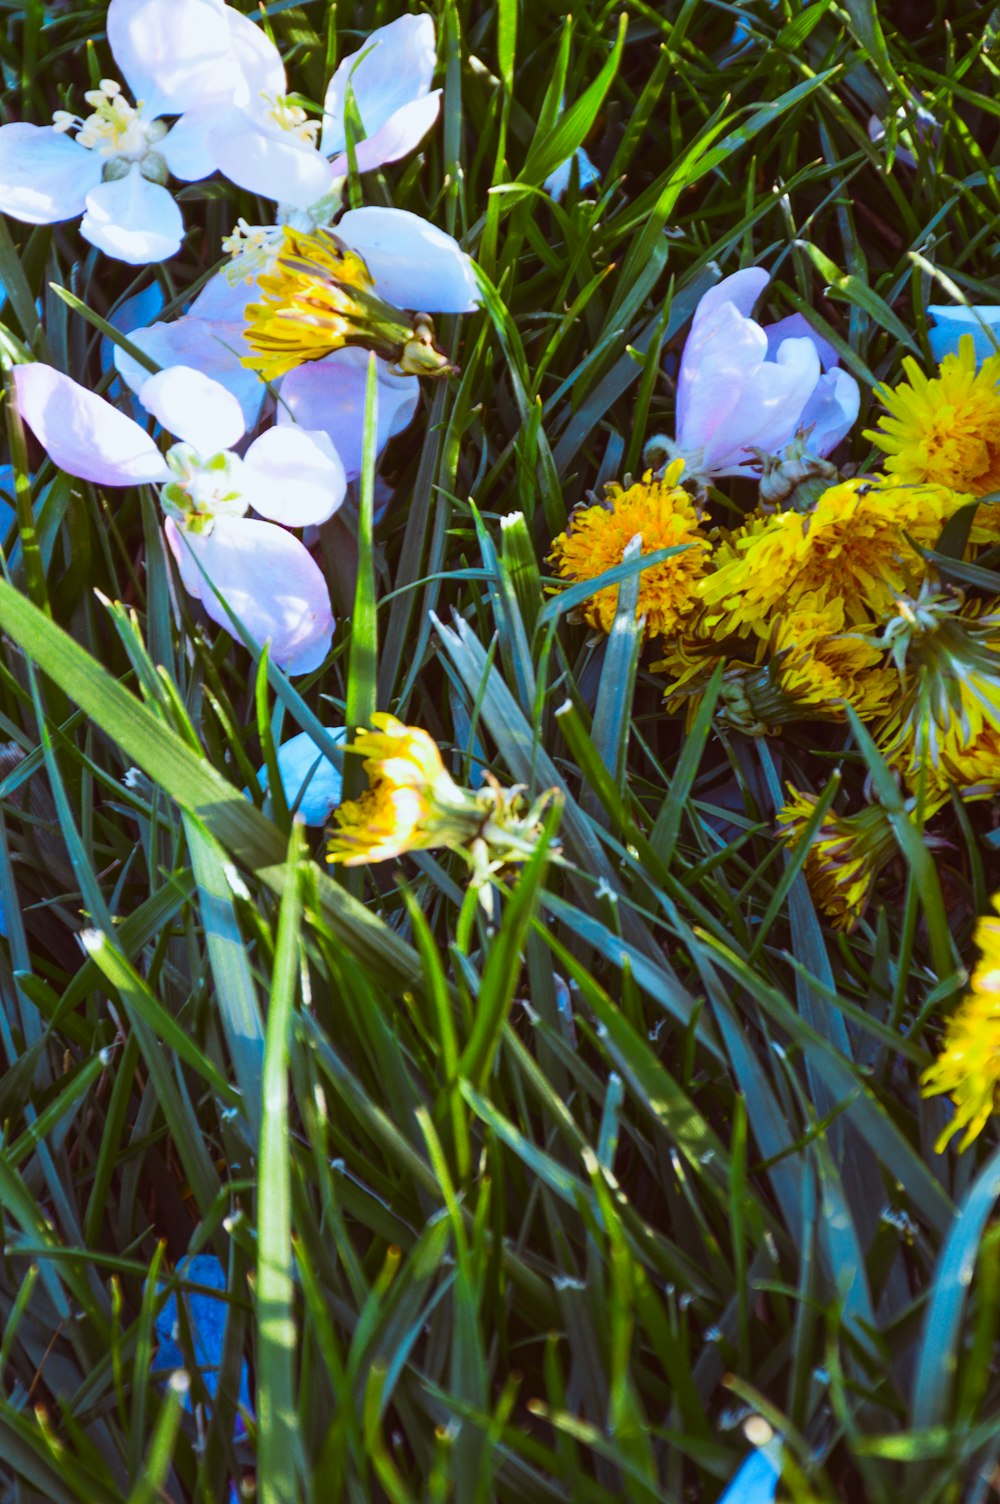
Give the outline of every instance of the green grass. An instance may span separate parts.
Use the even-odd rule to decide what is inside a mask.
[[[562,13],[547,3],[436,6],[444,111],[421,156],[364,183],[366,200],[410,207],[458,235],[488,278],[484,311],[442,328],[462,374],[425,390],[423,412],[382,463],[397,495],[372,536],[370,487],[323,529],[338,630],[323,673],[293,684],[203,620],[173,588],[152,493],[101,492],[42,466],[18,496],[0,592],[0,736],[20,748],[0,781],[0,895],[9,930],[0,954],[0,1498],[80,1504],[226,1500],[229,1479],[252,1478],[265,1504],[344,1499],[712,1503],[750,1450],[742,1422],[760,1416],[784,1439],[790,1499],[987,1504],[1000,1457],[995,1127],[966,1155],[932,1153],[946,1110],[917,1091],[999,866],[978,805],[933,862],[901,805],[892,812],[900,851],[877,906],[849,941],[828,930],[772,833],[785,778],[822,789],[836,767],[852,789],[888,777],[861,731],[828,725],[760,744],[714,727],[709,700],[692,729],[666,716],[627,606],[637,575],[623,569],[619,632],[599,647],[543,589],[548,542],[586,491],[638,467],[645,437],[672,425],[673,392],[658,363],[677,354],[696,300],[719,275],[759,260],[774,270],[773,313],[811,308],[870,397],[908,349],[927,357],[925,307],[948,276],[975,302],[994,299],[1000,54],[997,20],[987,5],[625,3]],[[560,861],[530,863],[489,913],[465,894],[465,866],[445,851],[337,879],[281,808],[264,815],[241,792],[280,739],[379,708],[430,730],[458,776],[484,763],[504,782],[561,790]],[[99,319],[155,277],[178,306],[238,214],[264,223],[264,207],[212,182],[183,191],[189,238],[180,260],[137,272],[91,254],[74,229],[0,224],[0,343],[99,382]],[[43,121],[84,87],[87,38],[104,66],[103,6],[4,3],[5,118]],[[154,1320],[183,1254],[202,1250],[226,1264],[229,1307],[218,1404],[191,1363],[192,1420],[155,1366]],[[267,12],[300,94],[320,100],[332,62],[399,7],[276,2]],[[891,115],[918,90],[943,127],[911,171],[868,140],[868,114]],[[553,205],[538,191],[547,173],[583,140],[602,170],[601,197]],[[233,1443],[235,1396],[244,1357],[256,1392],[251,1442]],[[752,41],[731,44],[738,15]]]

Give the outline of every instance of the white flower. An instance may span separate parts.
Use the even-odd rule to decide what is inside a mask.
[[[164,368],[179,363],[198,369],[227,387],[241,403],[247,427],[255,425],[266,388],[255,373],[242,365],[242,357],[250,352],[244,340],[244,309],[260,296],[257,278],[271,268],[281,244],[281,226],[248,226],[242,222],[225,243],[234,255],[231,263],[210,280],[184,317],[131,333],[130,340]],[[478,306],[479,293],[471,261],[454,239],[414,213],[394,208],[365,207],[342,214],[335,233],[365,259],[379,295],[396,307],[435,313],[465,313]],[[349,480],[360,474],[367,356],[364,350],[344,349],[290,372],[279,382],[278,425],[295,422],[310,430],[325,432],[341,457]],[[378,359],[378,450],[411,422],[419,402],[419,379],[393,373],[386,361]],[[114,361],[125,381],[138,394],[149,373],[119,348]]]
[[[309,120],[304,110],[290,101],[284,67],[277,51],[263,37],[259,46],[270,48],[265,79],[253,78],[244,98],[214,113],[205,144],[219,170],[234,183],[290,209],[304,211],[334,194],[348,170],[347,143],[348,121],[360,122],[360,137],[355,146],[358,171],[369,171],[405,156],[417,146],[439,114],[440,91],[429,92],[436,56],[434,23],[429,16],[404,16],[372,33],[362,47],[341,62],[327,89],[322,120]]]
[[[849,431],[859,412],[860,394],[855,379],[835,365],[835,353],[798,314],[765,329],[749,315],[770,277],[762,268],[748,268],[724,279],[700,300],[682,356],[678,381],[675,453],[684,457],[690,473],[704,479],[727,475],[759,476],[761,467],[754,451],[778,455],[800,430],[812,426],[808,449],[819,457],[827,456]]]
[[[168,539],[185,586],[203,605],[210,618],[232,632],[231,619],[205,575],[257,643],[270,642],[272,660],[292,674],[316,669],[328,652],[334,626],[323,574],[301,541],[275,522],[298,527],[323,522],[339,507],[347,490],[343,466],[326,435],[295,428],[270,429],[253,442],[242,457],[232,451],[245,432],[239,403],[223,386],[193,369],[177,366],[147,378],[138,395],[146,410],[180,440],[163,453],[139,425],[104,400],[44,363],[17,366],[14,377],[20,413],[58,468],[100,486],[160,485]],[[269,522],[247,518],[250,507]]]
[[[91,111],[84,119],[60,110],[48,128],[18,122],[0,128],[0,210],[31,224],[50,224],[82,214],[81,234],[109,256],[137,265],[162,260],[177,252],[184,232],[180,211],[165,184],[170,175],[188,182],[202,178],[215,169],[204,150],[204,121],[212,110],[248,88],[249,63],[258,28],[218,0],[110,0],[106,26],[112,53],[136,103],[130,103],[117,80],[106,79],[84,96]],[[180,117],[170,127],[163,116]]]
[[[286,804],[290,810],[294,809],[308,826],[324,826],[334,807],[340,803],[342,796],[342,773],[340,768],[319,749],[309,732],[302,732],[285,741],[277,750],[277,762]],[[336,744],[343,744],[347,736],[346,727],[324,728]],[[257,777],[262,790],[267,791],[269,784],[267,765],[259,769]]]
[[[940,363],[947,354],[958,354],[960,338],[968,333],[973,338],[977,363],[1000,351],[1000,305],[928,305],[927,312],[933,316],[935,325],[928,330],[928,338],[934,359]]]

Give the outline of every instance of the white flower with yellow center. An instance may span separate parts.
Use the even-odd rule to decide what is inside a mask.
[[[165,185],[170,177],[191,182],[211,174],[217,166],[207,144],[208,127],[219,112],[273,82],[272,60],[259,28],[220,0],[111,0],[107,15],[107,33],[113,56],[134,104],[116,78],[107,78],[83,96],[91,112],[83,117],[66,110],[57,111],[50,127],[19,123],[0,127],[0,210],[30,224],[51,224],[82,214],[81,232],[89,241],[110,256],[136,265],[162,260],[176,253],[183,235],[182,213]]]
[[[272,427],[255,439],[241,456],[234,450],[245,434],[240,404],[225,388],[197,371],[179,365],[147,378],[139,398],[164,429],[178,437],[164,454],[142,427],[103,399],[46,364],[18,365],[14,379],[20,414],[57,466],[69,474],[103,487],[157,484],[165,517],[165,532],[183,583],[215,622],[234,633],[227,604],[257,644],[270,643],[271,660],[291,674],[310,672],[323,662],[331,643],[333,621],[325,578],[303,542],[287,529],[321,524],[339,508],[347,491],[344,467],[326,435],[295,427]]]

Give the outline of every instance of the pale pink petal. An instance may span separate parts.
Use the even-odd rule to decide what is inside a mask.
[[[97,484],[122,486],[166,480],[171,473],[152,439],[133,421],[103,399],[46,364],[36,363],[15,367],[14,378],[20,415],[47,451],[54,464],[71,475]]]
[[[203,457],[207,458],[233,447],[244,434],[243,416],[239,402],[224,386],[196,369],[183,365],[174,365],[147,378],[138,391],[139,401],[167,431],[190,445]]]
[[[0,128],[0,211],[29,224],[49,224],[72,218],[83,212],[89,192],[101,182],[104,161],[98,154],[80,146],[68,136],[51,128],[13,122]]]
[[[758,469],[753,455],[747,451],[752,447],[769,454],[777,453],[794,437],[802,411],[821,376],[819,358],[812,341],[805,339],[790,339],[783,342],[774,361],[766,361],[759,366],[739,405],[716,430],[712,440],[705,448],[703,467],[717,474],[738,472],[743,465]]]
[[[186,588],[200,601],[209,617],[236,636],[228,614],[198,567],[198,563],[258,646],[269,642],[271,660],[290,674],[307,673],[320,666],[329,651],[334,626],[325,579],[306,548],[293,534],[271,523],[242,518],[217,517],[208,535],[181,531],[169,518],[165,530]]]
[[[328,520],[344,501],[347,483],[343,464],[325,433],[311,433],[294,425],[270,428],[253,442],[244,458],[244,494],[256,512],[264,517],[291,527],[316,525]]]
[[[767,342],[761,326],[744,317],[732,302],[724,301],[704,316],[698,310],[682,355],[677,390],[677,442],[681,451],[688,454],[707,449],[730,415],[747,399],[766,356]]]
[[[399,308],[435,313],[464,313],[474,311],[481,300],[471,261],[453,238],[416,214],[400,209],[371,206],[345,212],[337,226],[337,234],[364,258],[375,280],[379,295]]]
[[[797,422],[800,428],[812,428],[807,441],[810,452],[824,458],[847,436],[857,420],[860,408],[860,392],[857,381],[843,369],[837,367],[820,377]]]
[[[167,189],[142,177],[138,164],[133,164],[126,177],[100,183],[86,195],[87,211],[79,226],[83,236],[110,257],[137,265],[161,261],[175,254],[181,243],[184,231],[180,210]]]
[[[441,90],[436,91],[404,105],[379,129],[356,144],[355,153],[358,172],[372,171],[385,164],[396,162],[414,150],[437,120],[440,110]],[[334,177],[344,177],[349,171],[349,158],[346,151],[334,157],[331,163],[331,172]]]
[[[329,84],[324,104],[324,122],[321,149],[328,157],[346,149],[345,104],[348,81],[367,136],[372,136],[382,129],[396,112],[429,92],[436,59],[434,23],[429,16],[406,15],[374,31],[357,50],[342,60]]]
[[[280,425],[296,422],[309,431],[325,431],[342,461],[348,481],[356,478],[361,472],[368,357],[367,351],[352,348],[340,350],[321,360],[304,364],[291,371],[282,381],[276,419]],[[417,377],[395,375],[384,361],[378,359],[377,417],[376,442],[379,453],[388,441],[410,424],[418,407],[420,387]]]
[[[306,209],[332,190],[333,179],[329,164],[316,148],[279,127],[270,128],[249,113],[235,110],[210,132],[209,146],[219,170],[239,187],[294,208]]]

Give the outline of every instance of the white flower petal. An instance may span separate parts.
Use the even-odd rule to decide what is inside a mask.
[[[127,336],[134,330],[144,328],[151,319],[155,319],[164,306],[164,294],[158,283],[154,281],[138,293],[124,300],[109,316],[108,320],[114,329]],[[115,365],[115,353],[118,348],[108,336],[101,338],[100,353],[102,371],[107,372]],[[149,371],[143,371],[143,380],[148,379]]]
[[[770,274],[761,267],[749,267],[741,270],[723,279],[706,293],[700,300],[692,322],[692,332],[696,329],[700,321],[710,319],[722,305],[729,303],[735,306],[742,316],[749,318],[754,306],[770,280]]]
[[[26,223],[49,224],[72,218],[83,212],[89,192],[101,182],[103,161],[98,154],[80,146],[68,136],[51,128],[22,123],[0,126],[0,210]]]
[[[262,94],[272,96],[285,94],[287,88],[285,69],[280,54],[263,27],[230,6],[226,6],[226,18],[233,55],[241,74],[242,84],[236,103],[254,105]]]
[[[200,372],[225,388],[240,404],[244,432],[256,427],[267,388],[257,374],[242,365],[241,354],[246,352],[242,324],[217,322],[185,315],[169,323],[159,322],[130,334],[130,339],[162,368],[186,366]],[[128,386],[138,395],[150,376],[150,372],[118,347],[114,355],[115,366]]]
[[[155,482],[169,478],[170,471],[152,439],[134,422],[104,400],[46,364],[37,363],[15,367],[14,377],[20,414],[58,467],[74,476],[98,484],[121,486]]]
[[[807,442],[809,451],[822,458],[830,454],[848,434],[857,420],[860,409],[860,391],[857,381],[839,366],[820,377],[798,420],[798,428],[812,428]]]
[[[436,59],[435,30],[431,17],[407,15],[374,31],[359,49],[342,60],[329,84],[324,103],[324,122],[321,149],[329,157],[346,149],[344,115],[348,80],[367,136],[371,136],[382,129],[396,112],[429,92]]]
[[[997,353],[1000,342],[1000,305],[928,305],[927,312],[933,316],[935,325],[928,330],[928,338],[934,359],[939,363],[946,355],[957,353],[961,336],[967,334],[973,337],[977,362]],[[992,331],[995,339],[987,332]]]
[[[174,365],[146,379],[138,392],[139,401],[167,431],[190,445],[205,459],[222,451],[232,449],[244,433],[243,415],[239,402],[223,385],[197,370],[185,365]]]
[[[414,150],[437,120],[440,110],[441,91],[437,90],[403,106],[377,131],[367,136],[355,146],[355,154],[358,172],[366,172],[399,160]],[[334,157],[331,163],[331,172],[334,177],[344,177],[349,171],[349,156],[344,152]]]
[[[207,585],[194,558],[198,559],[213,584],[259,646],[269,641],[271,659],[289,674],[308,673],[323,663],[331,643],[334,624],[324,577],[304,545],[292,534],[272,523],[242,518],[217,517],[209,535],[181,532],[169,518],[165,530],[186,588],[199,599],[210,618],[233,633],[232,622],[213,590]]]
[[[203,107],[211,100],[229,98],[241,80],[233,52],[225,5],[219,0],[111,0],[107,14],[107,33],[113,55],[136,100],[144,101],[146,115],[181,114],[189,108]]]
[[[277,750],[277,764],[288,809],[295,809],[307,825],[318,827],[324,826],[333,809],[342,801],[342,773],[340,768],[318,748],[309,733],[303,731],[283,743]],[[335,743],[343,744],[347,737],[346,727],[325,727]],[[258,772],[258,782],[265,792],[270,784],[268,770],[265,764]]]
[[[316,148],[278,127],[270,128],[246,111],[234,111],[210,132],[209,147],[220,171],[239,187],[294,208],[305,209],[332,190],[333,179],[329,164]]]
[[[254,441],[246,453],[244,463],[245,495],[254,509],[264,517],[292,528],[324,523],[344,501],[347,483],[343,465],[334,447],[324,432],[311,433],[294,425],[270,428]]]
[[[481,299],[470,259],[453,238],[414,213],[394,208],[366,207],[345,212],[337,226],[337,234],[364,258],[374,278],[379,295],[397,307],[432,313],[464,313],[474,311]]]
[[[184,231],[180,210],[167,189],[142,177],[138,164],[133,164],[125,178],[103,182],[89,192],[86,198],[87,211],[81,222],[80,230],[84,237],[110,257],[135,265],[160,261],[172,256],[179,249]]]
[[[189,308],[188,315],[198,319],[241,324],[245,323],[245,308],[250,303],[260,299],[260,290],[255,276],[243,277],[231,275],[231,263],[208,280]]]
[[[563,198],[569,187],[573,165],[575,161],[578,176],[579,188],[581,194],[590,186],[600,181],[600,173],[582,146],[576,152],[549,175],[544,184],[545,191],[557,202]]]
[[[165,161],[172,176],[184,182],[199,181],[211,175],[216,169],[215,158],[208,145],[209,133],[216,122],[218,111],[214,109],[189,111],[179,118],[156,148]]]
[[[368,353],[358,348],[339,350],[321,360],[299,366],[282,379],[277,414],[278,426],[296,422],[309,431],[322,430],[330,439],[343,464],[348,481],[356,478],[361,472]],[[378,359],[377,418],[377,449],[380,453],[388,441],[410,424],[418,407],[420,388],[417,377],[395,375],[384,361]]]

